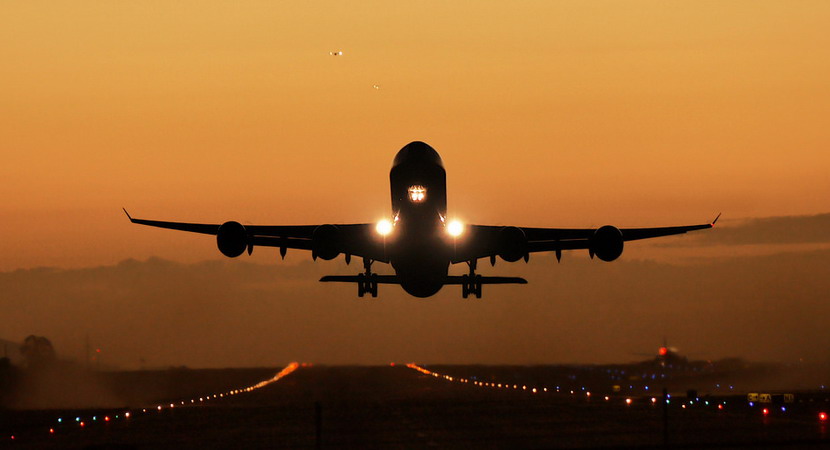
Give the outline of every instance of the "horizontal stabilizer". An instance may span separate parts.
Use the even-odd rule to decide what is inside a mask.
[[[477,282],[483,285],[488,284],[527,284],[528,282],[524,278],[516,277],[485,276],[484,276],[481,276]],[[448,276],[445,285],[461,285],[469,282],[466,276]]]
[[[527,280],[519,277],[501,277],[495,276],[491,277],[483,276],[479,278],[480,284],[527,284]],[[355,283],[368,281],[363,275],[332,275],[322,277],[319,282],[348,282]],[[398,277],[393,275],[377,275],[372,277],[379,284],[400,284]],[[469,282],[465,276],[448,276],[443,284],[448,285],[460,285]]]
[[[354,283],[367,281],[367,278],[363,274],[359,275],[345,276],[336,275],[324,276],[318,281],[323,282],[352,282]],[[391,275],[376,275],[371,278],[379,284],[400,284],[397,276]]]

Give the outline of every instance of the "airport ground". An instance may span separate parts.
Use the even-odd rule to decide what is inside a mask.
[[[743,375],[719,380],[711,373],[687,376],[680,381],[656,378],[647,372],[631,375],[632,366],[540,366],[536,367],[478,366],[398,366],[352,367],[299,366],[272,383],[255,387],[257,382],[270,379],[281,369],[170,370],[108,373],[114,394],[128,407],[61,410],[0,410],[1,447],[15,448],[391,448],[639,448],[662,447],[666,441],[673,447],[693,448],[717,446],[723,448],[791,447],[804,448],[830,447],[829,422],[818,415],[828,411],[830,393],[819,387],[801,390],[786,398],[783,391],[771,391],[769,401],[749,403],[739,383],[749,383]],[[664,411],[661,384],[669,386],[670,402]],[[765,381],[752,377],[752,389]]]

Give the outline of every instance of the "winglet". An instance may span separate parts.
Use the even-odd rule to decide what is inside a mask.
[[[714,226],[720,217],[722,213],[719,213],[716,218],[712,221],[711,225]]]
[[[122,207],[122,209],[125,213],[130,221],[133,222],[133,220],[131,216],[129,214],[126,209]]]

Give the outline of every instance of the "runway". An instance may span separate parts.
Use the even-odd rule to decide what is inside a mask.
[[[118,375],[125,393],[152,385],[163,385],[166,398],[136,406],[109,409],[60,411],[2,411],[2,445],[11,448],[420,448],[635,448],[662,447],[665,441],[676,447],[720,446],[725,447],[790,446],[809,448],[830,445],[827,433],[828,422],[817,415],[828,410],[828,394],[821,390],[799,392],[785,403],[777,393],[770,403],[749,403],[744,393],[703,394],[691,397],[674,393],[665,409],[656,387],[650,388],[655,398],[639,386],[617,388],[586,377],[584,372],[571,367],[439,366],[402,365],[363,367],[330,367],[293,364],[281,369],[228,369],[220,371],[164,371]],[[262,376],[261,383],[250,381],[255,376]]]

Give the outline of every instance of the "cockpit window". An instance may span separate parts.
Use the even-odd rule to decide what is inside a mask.
[[[419,185],[416,185],[409,187],[408,192],[410,201],[414,203],[419,203],[423,202],[426,198],[426,187]]]

